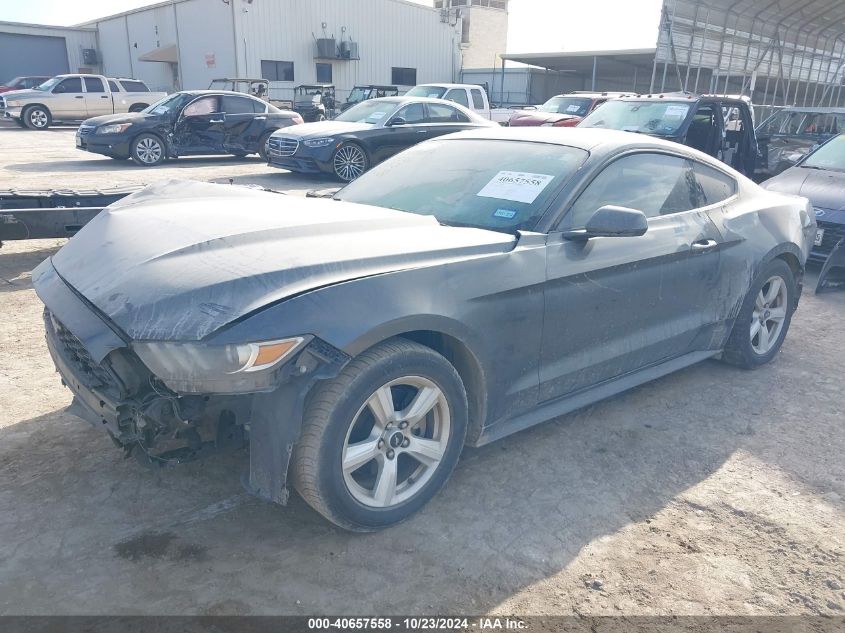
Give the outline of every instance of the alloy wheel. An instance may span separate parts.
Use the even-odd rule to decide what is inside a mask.
[[[334,169],[337,176],[344,181],[351,181],[359,177],[364,173],[366,165],[366,157],[361,149],[353,145],[344,145],[336,153],[334,159]]]
[[[162,148],[160,143],[154,138],[147,137],[140,140],[136,146],[136,153],[139,160],[146,164],[155,164],[161,159],[162,153]]]
[[[787,285],[780,276],[773,276],[767,280],[758,293],[755,301],[750,328],[751,345],[755,353],[759,355],[765,355],[776,345],[782,330],[787,315],[788,301]]]
[[[43,128],[47,126],[48,122],[48,118],[46,112],[40,109],[35,109],[29,114],[29,119],[33,127],[38,128]]]
[[[451,420],[447,399],[441,389],[429,379],[418,376],[406,376],[389,382],[378,388],[358,411],[348,429],[342,450],[341,465],[344,481],[350,494],[364,506],[379,508],[389,508],[409,500],[425,486],[440,465],[449,443]]]

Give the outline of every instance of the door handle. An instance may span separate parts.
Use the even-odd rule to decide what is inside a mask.
[[[418,129],[417,134],[425,134],[429,131],[427,130],[419,130]]]
[[[266,116],[261,116],[259,117],[255,117],[254,120],[257,121],[261,121],[266,120]]]
[[[222,119],[211,119],[210,118],[209,123],[224,123],[224,120]]]
[[[700,253],[709,251],[715,248],[718,244],[717,240],[707,239],[703,239],[692,243],[690,248],[692,252]]]
[[[76,95],[75,98],[78,99],[82,99],[85,97],[82,95]]]
[[[104,99],[109,99],[110,97],[106,95],[103,95],[99,98]]]

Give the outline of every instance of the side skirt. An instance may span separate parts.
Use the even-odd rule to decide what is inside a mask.
[[[475,446],[481,446],[530,427],[582,408],[645,383],[662,377],[681,369],[718,355],[721,350],[711,350],[691,353],[615,378],[583,391],[564,397],[542,403],[535,409],[518,417],[492,425],[484,429]]]

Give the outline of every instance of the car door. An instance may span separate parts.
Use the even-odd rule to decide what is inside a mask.
[[[111,95],[101,78],[97,77],[85,76],[83,79],[85,91],[84,99],[88,117],[98,116],[113,113],[113,108]]]
[[[587,239],[567,239],[561,231],[549,235],[545,313],[540,370],[541,400],[547,400],[567,395],[674,357],[709,348],[715,319],[712,303],[718,295],[720,234],[708,215],[689,160],[672,154],[636,151],[610,162],[586,187],[563,217],[562,230],[583,228],[590,216],[602,206],[613,205],[639,209],[648,216],[648,231],[640,237],[598,237]]]
[[[223,143],[224,150],[228,152],[247,152],[255,149],[265,128],[266,120],[266,104],[256,99],[244,96],[224,95],[222,99],[222,110],[225,116],[225,120],[223,125],[225,132]]]
[[[417,102],[408,104],[398,109],[386,122],[384,133],[372,137],[370,151],[372,156],[377,163],[407,148],[428,138],[429,132],[425,104]]]
[[[225,116],[221,110],[220,95],[204,95],[194,100],[184,107],[174,127],[174,142],[178,154],[223,153],[223,149],[225,134]]]
[[[53,88],[49,102],[49,107],[54,119],[78,120],[87,118],[87,110],[81,77],[67,77],[61,81]]]

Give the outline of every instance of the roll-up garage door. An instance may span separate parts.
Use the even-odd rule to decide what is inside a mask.
[[[0,83],[17,76],[28,75],[41,75],[50,76],[69,72],[69,65],[65,38],[60,37],[7,33],[0,32]]]

